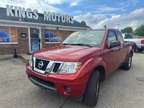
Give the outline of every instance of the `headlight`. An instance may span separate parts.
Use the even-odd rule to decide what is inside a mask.
[[[66,74],[64,73],[69,74],[76,73],[80,65],[80,63],[78,62],[64,62],[61,67],[59,71],[60,74]]]

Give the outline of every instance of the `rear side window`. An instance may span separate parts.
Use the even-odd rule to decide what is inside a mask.
[[[108,45],[110,45],[110,43],[117,41],[118,41],[116,35],[117,34],[113,31],[109,31],[108,34]]]
[[[124,42],[123,37],[121,32],[119,31],[117,31],[117,35],[118,39],[122,45]]]

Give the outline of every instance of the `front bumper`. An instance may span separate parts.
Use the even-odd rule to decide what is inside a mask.
[[[88,76],[84,76],[86,77],[76,79],[76,76],[74,75],[50,75],[52,74],[45,75],[38,73],[32,70],[30,66],[27,66],[26,71],[27,74],[29,79],[31,80],[31,82],[38,86],[42,87],[46,89],[58,92],[60,95],[67,96],[77,97],[82,96],[85,90],[87,84]]]

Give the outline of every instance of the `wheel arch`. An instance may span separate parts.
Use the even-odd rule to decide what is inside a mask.
[[[100,72],[100,81],[104,81],[106,76],[105,74],[105,70],[104,66],[100,65],[96,67],[92,70],[92,71],[86,86],[86,90],[85,88],[82,100],[84,103],[84,101],[86,94],[85,94],[88,88],[88,86],[90,79],[92,76],[96,71],[97,70],[101,71]]]
[[[130,47],[128,54],[127,55],[127,59],[129,56],[133,56],[134,52],[135,51],[131,48]]]
[[[100,77],[101,81],[104,81],[106,79],[106,75],[104,66],[100,65],[98,66],[93,70],[96,71],[94,70],[99,70],[100,72]]]

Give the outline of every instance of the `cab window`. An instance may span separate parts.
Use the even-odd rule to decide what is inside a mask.
[[[124,40],[121,32],[119,31],[117,31],[117,37],[121,44],[125,43],[124,42]]]
[[[108,45],[109,47],[111,43],[114,42],[118,41],[116,35],[117,34],[113,31],[109,31],[108,34]]]

